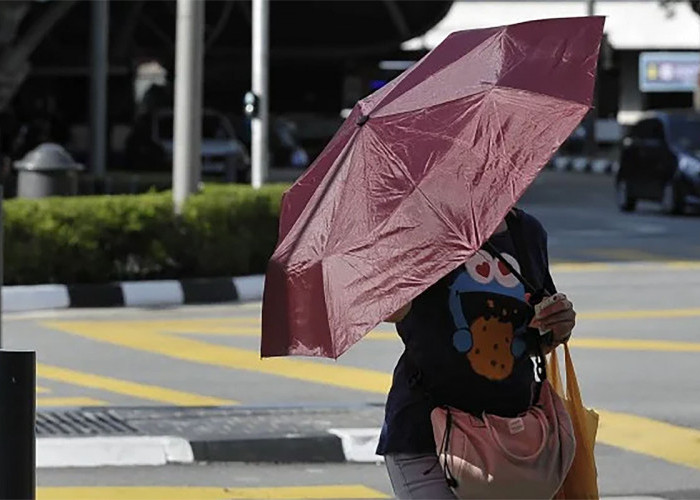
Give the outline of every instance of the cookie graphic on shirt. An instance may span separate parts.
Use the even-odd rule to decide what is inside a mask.
[[[528,323],[524,287],[503,263],[487,254],[478,253],[467,261],[450,286],[448,303],[455,328],[452,339],[453,347],[467,359],[474,372],[490,380],[499,381],[508,378],[512,373],[517,360],[522,359],[526,354],[526,344],[524,333]],[[514,269],[519,270],[519,264],[511,255],[502,255]]]
[[[492,380],[502,380],[508,377],[512,372],[515,360],[511,348],[514,337],[513,327],[511,323],[505,323],[494,317],[487,319],[482,317],[475,320],[470,326],[473,344],[467,356],[473,370],[478,374]]]

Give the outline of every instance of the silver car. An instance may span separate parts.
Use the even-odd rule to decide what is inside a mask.
[[[202,128],[201,151],[202,174],[222,176],[229,181],[246,182],[249,175],[250,169],[250,157],[243,143],[239,141],[229,120],[221,113],[211,110],[204,110],[202,114]],[[153,140],[162,147],[168,158],[169,163],[172,163],[174,144],[173,137],[174,123],[173,112],[169,110],[156,112],[153,117]]]

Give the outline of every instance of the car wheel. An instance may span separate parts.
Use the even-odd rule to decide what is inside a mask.
[[[616,185],[616,199],[618,207],[621,211],[628,212],[633,211],[636,207],[637,200],[630,195],[628,182],[625,180],[619,180]]]
[[[662,200],[662,208],[663,212],[670,215],[673,214],[680,214],[684,212],[685,206],[684,202],[673,182],[669,182],[664,188]]]

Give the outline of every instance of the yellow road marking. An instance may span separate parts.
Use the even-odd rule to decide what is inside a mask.
[[[126,328],[152,328],[156,327],[158,331],[165,332],[215,334],[260,333],[260,320],[256,318],[205,318],[194,320],[170,321],[119,321]],[[597,320],[653,319],[667,319],[693,317],[700,317],[700,308],[680,308],[678,309],[651,309],[629,310],[603,310],[582,312],[577,315],[578,319]],[[383,324],[385,329],[391,328],[387,325]]]
[[[615,266],[610,264],[604,263],[587,262],[577,263],[564,263],[552,264],[550,268],[553,274],[559,273],[596,272],[604,272],[609,271],[615,268]]]
[[[621,310],[599,311],[584,312],[577,315],[577,318],[591,320],[613,320],[636,319],[670,319],[677,318],[700,317],[700,308],[687,308],[685,309],[667,309],[627,310]]]
[[[92,374],[44,364],[37,364],[37,376],[43,378],[85,387],[102,390],[143,399],[184,406],[203,406],[210,405],[219,406],[237,404],[233,401],[174,390],[148,384],[142,384],[114,378]]]
[[[244,337],[260,338],[261,334],[261,327],[226,327],[216,328],[205,326],[196,331],[190,328],[170,329],[166,333],[174,333],[192,335],[201,335]],[[401,340],[396,332],[379,331],[375,330],[368,333],[363,339],[388,341]]]
[[[648,269],[652,266],[657,270],[661,269],[669,271],[700,270],[700,261],[686,260],[658,260],[658,256],[651,261],[647,258],[632,262],[555,262],[551,264],[550,268],[554,274],[559,273],[609,272],[629,271],[631,272],[643,269]]]
[[[666,341],[660,341],[636,339],[589,338],[572,338],[571,343],[571,347],[593,349],[616,350],[645,351],[676,352],[700,352],[700,343],[694,342]]]
[[[41,386],[36,386],[36,390],[35,388],[36,394],[48,393],[52,391],[48,388]]]
[[[286,358],[261,360],[257,352],[225,346],[215,345],[174,335],[160,334],[160,328],[167,325],[160,322],[152,322],[135,329],[132,324],[127,329],[122,322],[99,323],[98,329],[95,322],[52,322],[45,324],[49,327],[91,339],[193,362],[267,374],[317,383],[381,394],[386,394],[390,383],[390,374],[344,366]],[[602,422],[599,437],[600,442],[700,469],[700,430],[686,429],[661,422],[625,414],[601,411]],[[573,343],[576,347],[700,352],[700,343],[618,339],[578,339]],[[51,378],[44,368],[39,367],[39,376]],[[328,498],[334,496],[325,491],[317,498]],[[286,498],[283,492],[276,492],[274,498]],[[72,491],[70,495],[62,498],[79,498]],[[229,494],[228,498],[240,498]],[[168,498],[181,498],[167,495]]]
[[[668,259],[664,256],[640,250],[629,248],[602,248],[598,249],[586,249],[585,252],[600,257],[624,261],[641,262],[648,262],[667,261]]]
[[[357,499],[390,498],[386,494],[362,485],[324,485],[320,486],[272,487],[255,487],[233,488],[210,487],[37,487],[37,500],[196,500],[260,499]]]
[[[589,338],[574,337],[571,342],[572,347],[592,349],[675,352],[700,352],[700,343],[696,342],[668,341],[662,341],[639,339]],[[585,314],[579,316],[588,319],[612,319],[635,318],[640,315],[646,318],[659,318],[700,316],[700,308],[690,310],[652,311],[630,311],[626,312],[614,311],[610,314],[606,312]],[[204,326],[198,331],[192,331],[191,327],[183,328],[169,328],[170,332],[198,335],[208,335],[237,336],[259,338],[261,333],[259,328],[239,327],[230,327],[214,328],[210,326]],[[363,340],[400,342],[398,333],[374,330],[366,335]]]
[[[132,322],[127,328],[123,323],[107,322],[100,322],[98,327],[95,322],[45,322],[46,326],[69,333],[96,340],[188,361],[238,370],[244,370],[334,386],[383,394],[387,394],[391,381],[391,375],[384,372],[318,362],[312,362],[291,358],[275,358],[262,360],[258,352],[227,346],[211,344],[197,340],[159,333],[167,329],[159,322],[151,322],[147,327],[134,327]]]
[[[102,406],[108,404],[104,401],[87,397],[68,397],[62,398],[56,397],[54,398],[37,398],[36,403],[38,407],[53,407],[64,406],[69,407],[98,406]]]
[[[597,436],[598,442],[661,459],[684,466],[700,469],[700,430],[677,426],[643,417],[627,414],[604,411],[599,411],[600,417],[600,424]]]
[[[675,270],[700,270],[700,261],[677,261],[673,262],[666,263],[668,267]]]
[[[700,352],[700,343],[696,342],[670,341],[660,341],[640,339],[589,338],[574,337],[571,342],[572,347],[590,349],[645,351],[678,352]],[[177,332],[195,335],[214,335],[259,338],[261,334],[259,329],[253,328],[246,328],[224,329],[215,333],[207,328],[206,331],[195,332],[191,331]],[[365,336],[362,340],[393,342],[400,342],[400,338],[396,332],[372,331]]]

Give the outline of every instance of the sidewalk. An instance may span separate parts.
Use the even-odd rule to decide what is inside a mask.
[[[281,407],[217,407],[195,408],[173,407],[124,407],[45,411],[37,412],[37,467],[78,467],[154,465],[199,462],[376,462],[382,459],[374,454],[383,417],[383,406],[377,405]]]

